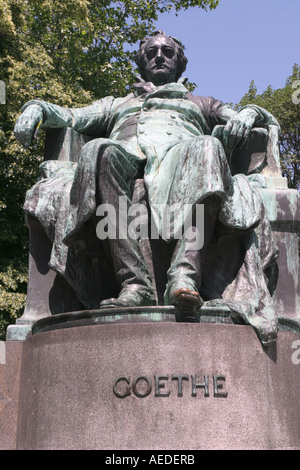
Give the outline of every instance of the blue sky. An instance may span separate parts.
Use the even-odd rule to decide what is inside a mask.
[[[291,74],[294,63],[300,64],[300,0],[220,0],[220,4],[215,10],[206,12],[199,8],[195,8],[179,12],[177,17],[172,13],[161,15],[156,23],[157,29],[162,29],[169,35],[179,37],[186,48],[186,54],[189,61],[185,76],[198,85],[194,93],[206,96],[213,96],[226,102],[237,103],[248,90],[251,80],[255,81],[259,94],[270,85],[275,89],[284,87],[286,79]]]

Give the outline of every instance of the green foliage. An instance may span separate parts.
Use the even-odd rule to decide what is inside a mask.
[[[6,83],[6,105],[0,104],[0,308],[0,339],[5,339],[5,327],[21,314],[25,302],[28,244],[28,232],[25,226],[22,207],[26,190],[30,188],[38,176],[38,167],[43,155],[43,139],[41,135],[29,151],[22,148],[13,135],[14,124],[24,103],[31,99],[38,98],[65,106],[81,106],[107,95],[124,96],[135,79],[134,48],[137,42],[154,30],[154,23],[159,14],[172,10],[178,11],[192,7],[198,7],[205,10],[215,8],[220,0],[126,0],[122,1],[96,0],[0,0],[0,79]]]
[[[275,90],[270,86],[260,95],[257,94],[257,89],[254,81],[252,81],[248,92],[242,99],[238,105],[238,107],[251,103],[256,104],[270,111],[278,119],[282,132],[280,138],[281,162],[283,174],[287,177],[290,188],[300,189],[300,95],[300,66],[295,63],[291,76],[288,77],[284,88]]]

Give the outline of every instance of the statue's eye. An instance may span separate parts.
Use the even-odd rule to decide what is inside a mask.
[[[174,56],[175,52],[175,50],[171,47],[164,47],[163,50],[164,55],[168,58],[172,58]]]
[[[147,48],[146,55],[148,59],[149,60],[150,60],[156,56],[157,48],[149,48],[148,50]]]

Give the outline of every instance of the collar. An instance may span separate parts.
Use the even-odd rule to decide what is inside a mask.
[[[133,85],[135,95],[138,96],[145,95],[154,92],[159,87],[157,87],[151,82],[147,82],[143,81],[140,77],[137,77],[138,81]]]
[[[133,85],[134,90],[134,94],[137,96],[146,95],[160,89],[160,88],[165,87],[169,87],[167,86],[171,84],[168,84],[160,86],[156,86],[151,82],[147,82],[143,81],[141,77],[136,77],[137,82]],[[182,85],[183,85],[189,80],[185,77],[180,79],[176,82],[175,83]]]

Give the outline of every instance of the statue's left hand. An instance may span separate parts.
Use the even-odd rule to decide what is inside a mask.
[[[18,119],[15,125],[14,132],[15,135],[18,140],[25,148],[29,147],[32,141],[34,135],[37,129],[43,121],[43,111],[41,106],[33,104],[27,107]]]
[[[238,144],[244,145],[249,137],[251,131],[255,125],[257,115],[255,111],[251,109],[244,109],[231,119],[227,123],[223,130],[223,143],[225,148],[227,152],[231,153]]]

